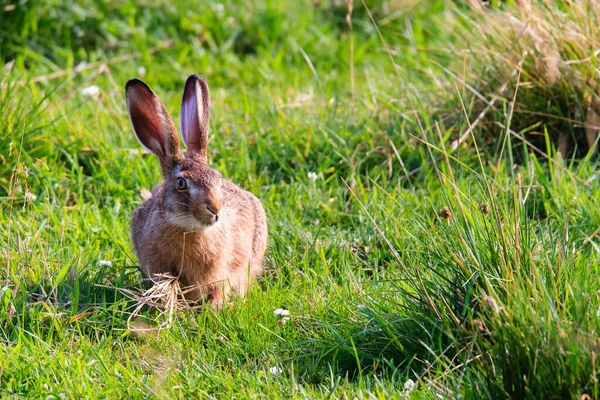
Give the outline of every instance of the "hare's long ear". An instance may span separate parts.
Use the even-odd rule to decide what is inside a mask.
[[[130,119],[136,135],[141,144],[149,151],[158,156],[164,176],[171,171],[177,160],[182,158],[179,148],[179,141],[176,129],[164,105],[157,95],[143,82],[137,79],[132,79],[127,82],[126,87],[126,98]]]
[[[192,75],[187,79],[184,90],[181,111],[181,131],[184,142],[188,150],[187,156],[192,157],[199,156],[206,162],[207,156],[208,133],[210,112],[210,96],[208,86],[204,78],[197,75]]]

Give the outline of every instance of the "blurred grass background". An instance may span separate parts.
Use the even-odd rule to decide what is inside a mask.
[[[0,1],[0,207],[0,278],[0,390],[5,397],[84,398],[219,398],[259,396],[269,398],[577,398],[598,398],[599,298],[598,228],[600,224],[596,146],[599,109],[596,60],[600,39],[600,7],[593,0],[496,2],[406,1],[124,1]],[[129,333],[127,320],[135,304],[118,288],[141,289],[128,229],[131,212],[139,203],[139,189],[153,187],[161,178],[155,158],[142,152],[127,119],[123,88],[128,78],[141,77],[161,96],[177,124],[183,80],[194,72],[208,78],[213,103],[209,156],[212,166],[262,199],[269,217],[270,234],[267,273],[246,299],[223,311],[182,312],[176,316],[174,326],[140,336]],[[164,318],[157,310],[143,309],[144,325],[160,326]],[[279,307],[291,311],[286,323],[272,313]],[[92,85],[99,88],[98,97],[84,97],[81,92]]]

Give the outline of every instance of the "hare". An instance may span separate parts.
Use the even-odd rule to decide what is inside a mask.
[[[232,293],[243,296],[252,280],[263,271],[263,260],[267,245],[267,219],[262,205],[258,198],[227,180],[207,164],[207,154],[210,102],[208,85],[202,77],[193,74],[186,80],[181,109],[181,133],[187,149],[186,157],[181,153],[176,129],[164,105],[157,95],[142,80],[132,79],[126,83],[126,101],[133,129],[142,146],[159,158],[163,179],[152,191],[142,193],[143,203],[132,213],[131,228],[133,241],[142,274],[155,282],[164,274],[169,273],[177,277],[181,285],[188,288],[185,299],[206,302],[220,308]]]

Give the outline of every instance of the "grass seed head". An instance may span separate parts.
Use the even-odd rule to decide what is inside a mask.
[[[480,211],[485,215],[488,215],[490,212],[488,204],[484,203],[481,203],[479,207]]]
[[[498,314],[500,310],[500,308],[498,305],[498,304],[494,298],[488,295],[485,295],[483,298],[483,302],[495,313],[493,314]]]
[[[445,207],[439,212],[439,216],[442,218],[447,220],[451,218],[452,216],[452,214],[449,208]]]

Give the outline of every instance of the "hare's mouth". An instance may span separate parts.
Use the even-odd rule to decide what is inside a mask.
[[[212,213],[202,213],[196,214],[194,215],[194,219],[206,227],[214,225],[219,219],[219,215],[211,212]]]
[[[170,222],[186,230],[191,231],[201,231],[210,227],[214,225],[218,221],[218,216],[202,214],[199,215],[190,214],[186,215],[170,216]]]

